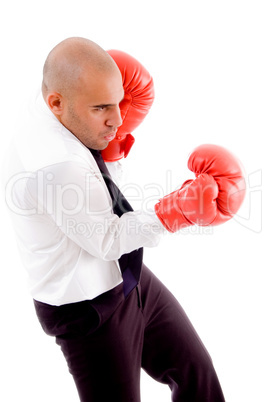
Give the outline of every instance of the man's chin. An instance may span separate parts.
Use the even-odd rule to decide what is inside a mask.
[[[95,150],[101,151],[107,148],[109,144],[109,141],[105,141],[105,143],[99,144],[95,144],[91,146],[88,146],[88,148]]]

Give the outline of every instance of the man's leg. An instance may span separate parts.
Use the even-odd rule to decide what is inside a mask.
[[[148,374],[158,381],[168,384],[172,391],[172,401],[177,402],[223,402],[224,400],[217,377],[210,358],[206,350],[178,302],[153,274],[144,265],[141,280],[141,285],[124,300],[121,286],[89,302],[76,303],[58,308],[36,303],[37,314],[46,333],[56,336],[57,342],[61,347],[75,381],[80,397],[81,402],[99,402],[111,400],[118,402],[140,402],[140,370],[141,364]],[[140,308],[140,287],[143,310]]]
[[[183,310],[175,298],[157,278],[144,266],[141,279],[142,305],[145,322],[145,330],[142,362],[142,366],[149,375],[158,381],[169,385],[172,391],[172,401],[177,402],[223,402],[224,398],[210,357],[208,353]]]
[[[101,402],[105,401],[128,402],[140,402],[140,381],[141,359],[143,344],[144,322],[142,312],[140,308],[138,293],[135,288],[125,301],[121,285],[119,287],[89,302],[83,302],[52,309],[53,314],[49,314],[49,306],[36,303],[36,308],[38,316],[46,333],[56,336],[56,341],[60,346],[67,361],[70,372],[73,376],[80,398],[80,402]]]

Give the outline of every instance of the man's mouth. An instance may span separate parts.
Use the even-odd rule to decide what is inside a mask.
[[[113,140],[115,138],[116,134],[116,132],[113,132],[109,134],[104,137],[106,141],[110,141],[109,142]]]

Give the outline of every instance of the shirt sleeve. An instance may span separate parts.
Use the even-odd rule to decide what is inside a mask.
[[[83,249],[94,256],[108,261],[118,259],[121,255],[142,247],[152,247],[156,246],[165,230],[153,211],[144,211],[140,210],[126,213],[119,218],[112,210],[112,202],[106,186],[100,174],[90,171],[87,166],[81,163],[68,161],[52,165],[40,170],[35,176],[28,180],[28,191],[32,200],[35,200],[38,205],[38,211],[50,215],[54,223],[62,232]]]

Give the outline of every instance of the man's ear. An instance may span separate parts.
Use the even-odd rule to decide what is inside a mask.
[[[63,108],[64,104],[62,95],[56,92],[52,92],[48,94],[46,98],[46,102],[48,106],[55,116],[59,118],[62,114],[63,112]]]

